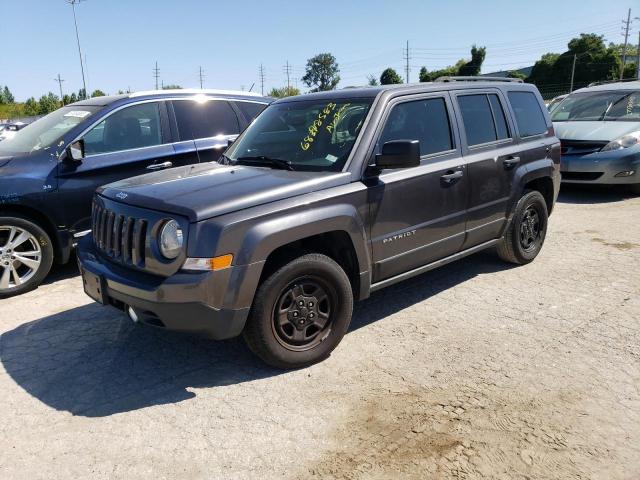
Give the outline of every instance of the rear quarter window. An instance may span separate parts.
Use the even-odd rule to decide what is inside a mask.
[[[527,137],[542,134],[547,132],[547,126],[545,118],[537,98],[534,93],[529,92],[512,91],[508,93],[508,97],[514,112],[517,126],[521,137]]]
[[[267,104],[262,103],[250,102],[245,102],[237,101],[239,102],[234,102],[235,104],[244,116],[246,120],[250,123],[266,108]]]

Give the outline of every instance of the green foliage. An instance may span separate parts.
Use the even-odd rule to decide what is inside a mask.
[[[371,74],[367,76],[368,85],[371,86],[375,86],[379,85],[377,78],[372,74]]]
[[[290,96],[295,96],[300,94],[300,89],[293,87],[287,87],[285,86],[280,88],[273,88],[267,95],[276,98],[282,98]]]
[[[22,117],[26,116],[24,109],[24,103],[13,103],[11,104],[0,104],[0,119],[10,119]]]
[[[174,84],[163,85],[162,89],[167,90],[182,89],[182,87],[180,85]]]
[[[48,93],[48,94],[41,96],[38,102],[38,113],[36,114],[42,115],[47,114],[55,110],[60,107],[60,100],[58,96],[51,92]]]
[[[398,84],[403,83],[402,79],[396,71],[392,68],[386,68],[382,73],[380,77],[380,85]]]
[[[27,116],[35,116],[39,114],[39,105],[37,101],[36,101],[34,97],[30,97],[30,98],[26,100],[24,107],[24,114]]]
[[[627,57],[632,56],[630,57],[635,57],[637,54],[637,45],[632,44],[628,42],[626,51]],[[620,54],[618,55],[622,55],[624,50],[624,44],[622,43],[616,44],[612,42],[610,42],[608,47],[614,50]]]
[[[636,63],[626,63],[624,69],[623,78],[626,79],[637,78],[637,70]]]
[[[91,95],[92,98],[97,97],[105,96],[106,95],[102,90],[98,89],[95,89]]]
[[[439,70],[435,70],[430,72],[424,67],[421,68],[419,75],[420,82],[431,82],[442,76],[453,76],[457,75],[460,68],[467,63],[464,59],[460,59],[454,66],[449,66]]]
[[[321,53],[309,59],[306,66],[306,73],[301,79],[308,87],[313,87],[311,92],[326,91],[335,89],[340,80],[339,71],[339,67],[334,56],[329,53]]]
[[[4,86],[4,88],[0,87],[0,105],[6,105],[15,103],[15,99],[13,95],[10,91],[8,87],[9,86]]]
[[[486,47],[477,47],[474,44],[471,49],[471,60],[458,68],[457,75],[464,76],[476,76],[480,74],[482,64],[484,61],[486,54]]]
[[[70,96],[70,103],[74,103],[78,101],[80,101],[79,100],[78,96],[74,93],[73,92]]]
[[[525,80],[527,77],[526,75],[520,72],[513,70],[512,70],[507,73],[507,77],[509,78],[513,78]]]

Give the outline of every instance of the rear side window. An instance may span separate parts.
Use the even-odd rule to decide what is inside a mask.
[[[253,121],[264,109],[267,105],[262,103],[250,102],[239,102],[234,102],[235,104],[245,117],[249,123]]]
[[[402,103],[394,106],[388,118],[378,144],[378,152],[384,143],[393,140],[420,140],[420,155],[426,155],[453,150],[453,145],[448,114],[444,98],[433,98],[422,100]]]
[[[510,138],[509,130],[504,112],[498,95],[494,94],[475,94],[473,95],[462,95],[458,97],[458,102],[462,114],[467,140],[468,146],[472,146],[482,144],[489,143]]]
[[[547,129],[546,121],[536,96],[530,92],[517,92],[513,91],[508,93],[509,100],[514,111],[517,125],[521,137],[526,137],[546,133]]]
[[[226,101],[218,100],[211,100],[203,102],[199,102],[191,100],[182,100],[178,101],[173,101],[173,105],[179,132],[180,140],[186,140],[208,138],[220,135],[231,135],[239,133],[239,129],[238,120],[234,111],[230,104]]]

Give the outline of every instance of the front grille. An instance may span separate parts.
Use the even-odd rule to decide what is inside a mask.
[[[145,265],[145,242],[148,222],[145,220],[119,214],[94,203],[92,214],[92,230],[96,247],[104,254],[121,263],[142,267]]]
[[[603,147],[609,143],[608,141],[592,141],[570,140],[565,140],[561,139],[561,155],[586,155],[600,151]]]
[[[590,181],[595,180],[602,176],[604,172],[561,172],[562,180]]]

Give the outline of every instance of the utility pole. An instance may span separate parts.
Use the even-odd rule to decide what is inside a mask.
[[[158,90],[158,82],[160,74],[160,71],[158,67],[158,63],[156,60],[155,64],[155,68],[153,70],[153,75],[155,79],[155,89]]]
[[[410,57],[409,42],[407,39],[406,45],[406,49],[403,53],[403,57],[406,61],[405,73],[406,75],[406,83],[409,83],[409,75],[410,67],[409,65]]]
[[[640,79],[640,31],[639,29],[638,36],[638,40],[636,58],[636,70],[637,68],[636,77],[639,81]],[[640,18],[636,17],[636,19],[640,20]]]
[[[76,35],[78,51],[80,61],[84,92],[85,93],[84,97],[87,98],[87,92],[85,79],[83,61],[80,44],[78,29],[76,16],[75,9],[75,3],[79,3],[84,0],[67,0],[72,6],[74,21]]]
[[[284,66],[284,70],[287,77],[287,94],[290,90],[290,76],[292,68],[287,59],[286,65]]]
[[[626,63],[626,56],[628,41],[629,30],[631,21],[631,8],[628,9],[628,14],[626,22],[622,22],[626,24],[624,36],[625,38],[623,50],[623,54],[622,63],[620,74],[620,80],[623,79],[625,63]]]
[[[264,86],[265,74],[265,70],[262,63],[261,65],[260,63],[259,70],[259,75],[261,86],[261,93],[264,97]]]
[[[64,106],[63,93],[62,87],[62,83],[64,80],[65,79],[61,79],[61,77],[59,73],[56,78],[53,80],[59,83],[60,94],[60,98],[62,106]]]
[[[200,88],[203,89],[203,81],[204,75],[202,67],[200,65],[199,70]]]
[[[574,54],[573,58],[573,62],[571,74],[570,90],[569,94],[570,93],[573,91],[574,79],[575,69],[577,57],[577,54]]]

